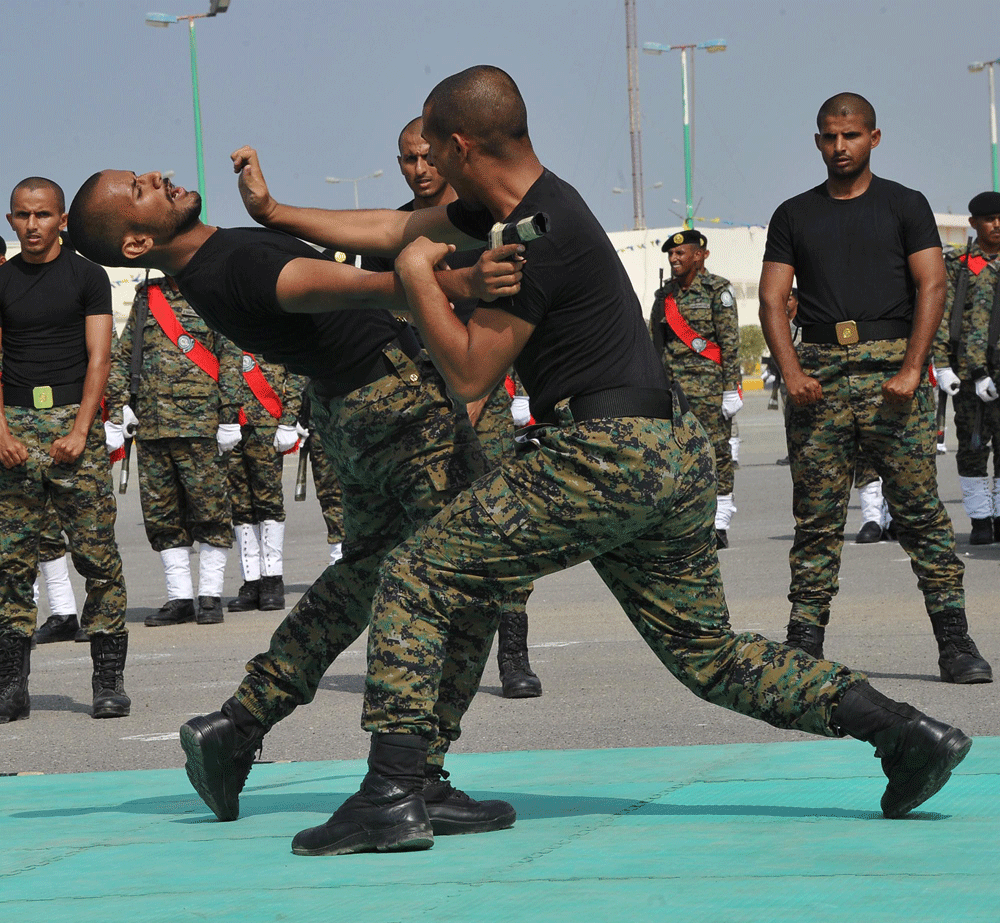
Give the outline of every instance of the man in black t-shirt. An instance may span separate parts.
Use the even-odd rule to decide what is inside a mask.
[[[787,425],[796,530],[790,557],[792,607],[787,642],[821,658],[831,602],[836,590],[851,482],[860,452],[876,467],[900,543],[910,557],[938,644],[941,679],[957,683],[991,682],[992,672],[967,633],[962,564],[955,555],[953,527],[937,492],[933,389],[926,373],[928,353],[942,316],[946,280],[940,242],[932,212],[921,193],[872,175],[869,156],[880,140],[873,107],[863,97],[845,92],[826,101],[818,112],[816,142],[827,168],[827,182],[779,205],[769,225],[760,288],[762,328],[792,400]],[[792,345],[784,309],[794,276],[797,280],[802,338],[797,351]]]
[[[32,176],[14,187],[8,219],[21,244],[21,253],[0,267],[0,322],[4,348],[0,419],[0,585],[0,724],[29,716],[28,682],[30,649],[37,617],[32,588],[38,569],[40,536],[55,514],[68,535],[76,569],[86,575],[87,596],[81,619],[83,630],[89,634],[93,666],[93,718],[127,717],[131,704],[122,684],[127,651],[126,592],[115,534],[116,507],[111,485],[104,431],[98,412],[110,368],[112,317],[110,284],[106,272],[61,245],[60,232],[66,222],[63,191],[54,181]]]
[[[269,650],[252,658],[238,690],[217,712],[192,719],[180,729],[189,779],[219,820],[235,820],[239,813],[239,796],[266,731],[300,705],[311,701],[327,668],[368,626],[379,567],[385,555],[485,471],[485,460],[466,414],[457,412],[442,380],[395,313],[406,310],[406,298],[393,274],[367,272],[329,258],[280,230],[256,228],[219,229],[200,223],[201,198],[156,174],[106,171],[93,175],[77,193],[69,213],[73,236],[80,251],[108,265],[149,266],[172,275],[189,304],[214,328],[242,348],[310,379],[311,422],[343,488],[344,526],[343,558],[323,572],[273,633]],[[448,747],[460,734],[459,721],[476,691],[499,619],[501,603],[488,600],[488,611],[447,633],[448,649],[436,712],[437,740],[421,753],[422,790],[436,833],[470,833],[501,829],[514,823],[516,813],[506,801],[477,802],[451,786],[442,767]],[[516,289],[518,274],[505,259],[513,247],[485,254],[476,268],[440,273],[450,298],[491,297]],[[235,157],[244,188],[241,151]]]
[[[498,68],[479,66],[446,79],[433,90],[424,107],[424,132],[436,166],[459,194],[456,203],[406,216],[388,212],[320,214],[275,203],[267,190],[252,151],[243,156],[245,200],[252,215],[325,243],[337,237],[358,251],[423,234],[452,244],[481,245],[497,220],[511,223],[544,211],[551,231],[528,244],[519,292],[477,308],[466,326],[455,315],[432,270],[450,247],[416,238],[396,260],[396,268],[432,356],[453,392],[465,401],[480,398],[514,365],[530,396],[532,412],[539,424],[516,458],[509,457],[387,557],[373,605],[363,726],[373,733],[368,772],[360,789],[325,824],[300,832],[291,846],[298,855],[428,847],[433,842],[420,788],[422,753],[436,733],[434,706],[450,633],[477,620],[485,602],[518,585],[589,559],[653,651],[684,684],[710,702],[781,726],[833,737],[850,733],[879,747],[889,784],[881,804],[886,816],[902,816],[939,789],[972,744],[965,735],[873,691],[862,675],[752,634],[731,631],[720,575],[713,527],[716,502],[710,443],[678,392],[672,395],[626,272],[605,232],[573,188],[542,167],[531,148],[524,104],[513,80]]]

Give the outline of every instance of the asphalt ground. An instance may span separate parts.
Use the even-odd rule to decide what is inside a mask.
[[[129,493],[119,497],[118,536],[128,585],[130,645],[125,685],[134,705],[128,719],[91,720],[89,647],[71,642],[42,645],[31,655],[31,719],[0,726],[0,772],[77,773],[182,767],[178,728],[188,717],[217,709],[241,681],[244,661],[265,647],[283,612],[228,614],[223,625],[146,628],[142,620],[164,601],[164,583],[158,555],[149,549],[142,527],[135,473]],[[539,580],[529,603],[531,660],[545,687],[539,699],[504,700],[492,659],[453,754],[796,741],[807,735],[783,731],[703,703],[675,681],[651,654],[588,564]],[[840,588],[827,634],[826,655],[867,672],[877,687],[977,736],[1000,736],[1000,684],[961,687],[942,683],[937,676],[936,647],[908,559],[897,544],[855,545],[851,540],[861,522],[856,492],[850,509]],[[785,454],[781,414],[767,409],[767,393],[749,390],[738,421],[741,443],[730,548],[720,553],[732,624],[781,640],[787,620],[788,551],[792,533],[789,470],[774,463]],[[367,754],[368,739],[358,725],[364,682],[364,636],[330,668],[313,703],[298,710],[266,736],[264,761],[356,760]],[[953,433],[949,433],[950,453],[938,457],[940,492],[958,529],[972,633],[986,659],[1000,664],[998,601],[1000,545],[971,547],[955,468]],[[285,577],[289,607],[328,562],[323,520],[311,486],[306,503],[291,501],[295,463],[285,463],[287,510]],[[242,583],[235,554],[231,555],[225,587],[231,597]],[[73,575],[79,603],[83,601],[82,580]]]

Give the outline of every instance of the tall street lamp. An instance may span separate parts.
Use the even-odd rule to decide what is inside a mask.
[[[369,178],[377,178],[383,176],[383,170],[379,169],[373,173],[355,178],[326,177],[326,182],[333,184],[344,183],[353,183],[354,187],[354,191],[355,209],[359,209],[358,183],[362,180]]]
[[[684,227],[689,228],[693,226],[693,202],[691,152],[690,110],[688,84],[688,50],[702,49],[711,53],[726,51],[727,43],[723,38],[699,43],[671,45],[652,42],[643,43],[643,52],[658,55],[668,51],[681,50],[682,78],[683,132],[684,142],[685,184],[686,216]]]
[[[1000,62],[1000,58],[985,62],[974,62],[968,66],[969,72],[979,72],[988,68],[989,87],[991,147],[993,192],[1000,191],[1000,172],[998,172],[997,125],[995,98],[994,65]]]
[[[197,62],[197,50],[195,26],[195,19],[213,17],[228,10],[230,0],[210,0],[208,13],[177,16],[155,12],[146,13],[145,21],[148,26],[165,28],[172,24],[187,20],[189,27],[189,38],[193,101],[198,189],[202,201],[201,220],[207,222],[207,203],[205,190],[203,150]]]

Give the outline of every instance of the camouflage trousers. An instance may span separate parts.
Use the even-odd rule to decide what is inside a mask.
[[[252,659],[235,698],[269,728],[299,705],[311,701],[328,666],[369,627],[371,604],[381,564],[388,552],[443,509],[453,498],[486,470],[483,454],[464,409],[456,411],[440,377],[425,355],[412,362],[397,348],[385,351],[397,371],[347,395],[325,400],[314,386],[311,393],[313,433],[320,436],[342,486],[345,537],[343,560],[326,568],[274,632],[268,651]],[[502,609],[488,602],[467,625],[456,622],[447,638],[446,673],[435,708],[440,732],[429,759],[441,763],[449,744],[460,735],[458,721],[476,693]]]
[[[889,340],[846,346],[803,344],[797,348],[803,371],[820,381],[824,395],[819,402],[803,407],[791,406],[786,432],[793,485],[794,540],[790,553],[792,619],[820,625],[828,624],[832,599],[836,595],[851,482],[861,455],[869,461],[883,481],[883,491],[901,544],[909,557],[929,614],[964,607],[963,565],[956,555],[952,523],[938,495],[936,472],[936,441],[934,392],[928,380],[923,378],[911,402],[896,406],[883,401],[881,386],[900,370],[907,341]]]
[[[74,404],[43,410],[6,406],[6,415],[11,434],[26,446],[29,456],[25,464],[9,469],[0,467],[0,629],[32,636],[37,616],[32,589],[38,571],[40,535],[52,525],[52,512],[68,535],[74,567],[85,579],[86,598],[80,621],[89,634],[124,634],[127,599],[120,555],[115,537],[116,508],[102,424],[98,418],[92,423],[82,455],[74,463],[56,464],[48,454],[52,441],[70,432],[79,407]]]
[[[363,723],[367,731],[411,733],[431,738],[438,734],[437,688],[449,679],[450,636],[457,624],[467,631],[484,617],[484,604],[543,575],[589,560],[650,648],[673,675],[703,699],[780,727],[837,737],[830,718],[842,694],[865,677],[841,666],[813,658],[754,634],[732,632],[717,558],[714,523],[716,496],[710,443],[694,415],[675,413],[672,421],[637,418],[606,419],[574,424],[565,401],[557,407],[561,425],[540,427],[524,450],[475,484],[386,558],[374,602]]]
[[[333,466],[327,456],[320,438],[314,435],[310,440],[309,460],[312,471],[315,490],[327,530],[327,542],[332,545],[343,541],[344,533],[343,526],[342,493],[339,481]]]
[[[226,460],[218,455],[218,447],[215,438],[188,438],[136,440],[140,496],[146,534],[153,551],[192,546],[194,541],[220,548],[231,548],[233,541],[230,506],[226,482]]]
[[[734,470],[730,440],[732,433],[732,420],[725,417],[721,412],[722,396],[721,393],[704,396],[687,396],[691,411],[696,416],[709,438],[715,460],[717,476],[717,495],[726,496],[734,492]]]
[[[228,455],[228,485],[231,504],[233,525],[253,524],[265,521],[285,522],[285,514],[282,481],[284,455],[275,451],[273,443],[273,431],[259,431],[255,426],[243,426],[243,439]]]
[[[39,548],[38,559],[40,563],[47,563],[63,557],[67,553],[68,548],[61,524],[50,499],[46,500],[42,529],[39,539]]]
[[[953,397],[954,417],[958,446],[956,460],[959,477],[986,477],[988,473],[988,464],[991,447],[993,452],[993,477],[1000,477],[1000,463],[996,457],[1000,443],[1000,401],[982,402],[973,391],[962,390]],[[978,438],[974,437],[978,429]]]

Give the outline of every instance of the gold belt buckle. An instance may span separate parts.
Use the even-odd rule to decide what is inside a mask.
[[[35,409],[51,409],[54,405],[52,386],[39,386],[32,389],[33,401],[33,405]]]
[[[859,335],[856,322],[852,321],[846,321],[835,324],[838,344],[843,345],[851,345],[859,342]]]

